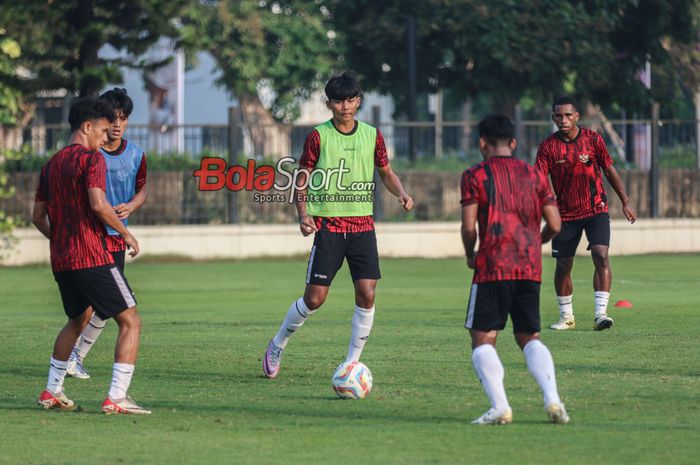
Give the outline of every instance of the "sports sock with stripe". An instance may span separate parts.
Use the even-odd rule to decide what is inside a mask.
[[[285,348],[291,336],[303,325],[307,318],[313,314],[315,310],[310,310],[305,303],[303,297],[301,297],[293,302],[289,308],[284,320],[273,340],[274,344],[281,348]]]

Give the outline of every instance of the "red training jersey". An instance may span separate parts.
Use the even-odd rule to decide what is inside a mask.
[[[144,152],[136,175],[135,186],[135,191],[138,192],[146,185],[147,179],[147,166],[146,155]],[[109,252],[118,252],[128,249],[124,240],[121,235],[113,235],[107,234],[106,237],[107,248]],[[126,149],[127,143],[127,139],[122,139],[120,146],[117,150],[110,152],[104,149],[102,149],[110,155],[115,156],[120,155]]]
[[[543,206],[557,204],[546,177],[529,164],[512,157],[495,156],[474,166],[463,173],[461,185],[461,202],[462,206],[478,203],[478,220],[479,246],[475,262],[474,283],[509,280],[529,280],[541,282],[542,261],[541,256],[541,237],[540,228]]]
[[[43,166],[36,194],[36,201],[46,202],[50,226],[50,246],[52,270],[56,272],[96,267],[114,263],[111,255],[107,251],[105,241],[106,231],[104,225],[90,207],[88,189],[93,188],[106,189],[106,164],[101,154],[78,144],[73,144],[59,151]]]
[[[608,204],[600,169],[605,169],[613,164],[602,137],[592,130],[581,127],[576,138],[571,141],[565,141],[557,132],[542,141],[538,149],[535,166],[540,171],[546,175],[550,175],[557,198],[557,203],[563,221],[570,221],[588,218],[597,214],[608,212]]]
[[[315,223],[318,230],[325,230],[338,233],[365,232],[374,230],[373,216],[369,216],[345,217],[314,217]],[[320,134],[314,129],[308,134],[306,138],[302,155],[299,162],[300,167],[312,171],[315,167],[318,161],[320,154]],[[377,128],[376,142],[374,156],[374,162],[376,167],[383,167],[389,164],[389,161],[384,139],[382,134]]]

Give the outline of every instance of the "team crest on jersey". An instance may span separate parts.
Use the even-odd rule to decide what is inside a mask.
[[[579,160],[583,163],[587,163],[590,159],[590,155],[588,154],[579,154]]]

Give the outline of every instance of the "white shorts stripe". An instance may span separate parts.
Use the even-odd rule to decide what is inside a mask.
[[[315,244],[311,250],[310,256],[307,268],[306,283],[307,284],[309,284],[311,275],[313,262],[315,254],[316,248]]]
[[[122,296],[123,297],[128,308],[135,307],[136,303],[127,285],[118,269],[119,268],[114,267],[110,269],[113,276]]]
[[[471,329],[472,328],[475,310],[475,304],[477,293],[478,286],[475,282],[473,285],[472,283],[470,298],[468,307],[467,318],[465,324],[465,328]]]

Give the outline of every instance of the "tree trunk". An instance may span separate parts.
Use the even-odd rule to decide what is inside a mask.
[[[239,97],[243,118],[243,131],[247,140],[244,149],[245,155],[266,158],[270,157],[276,159],[291,155],[291,127],[277,122],[272,115],[262,104],[257,95],[253,96],[247,95]]]

